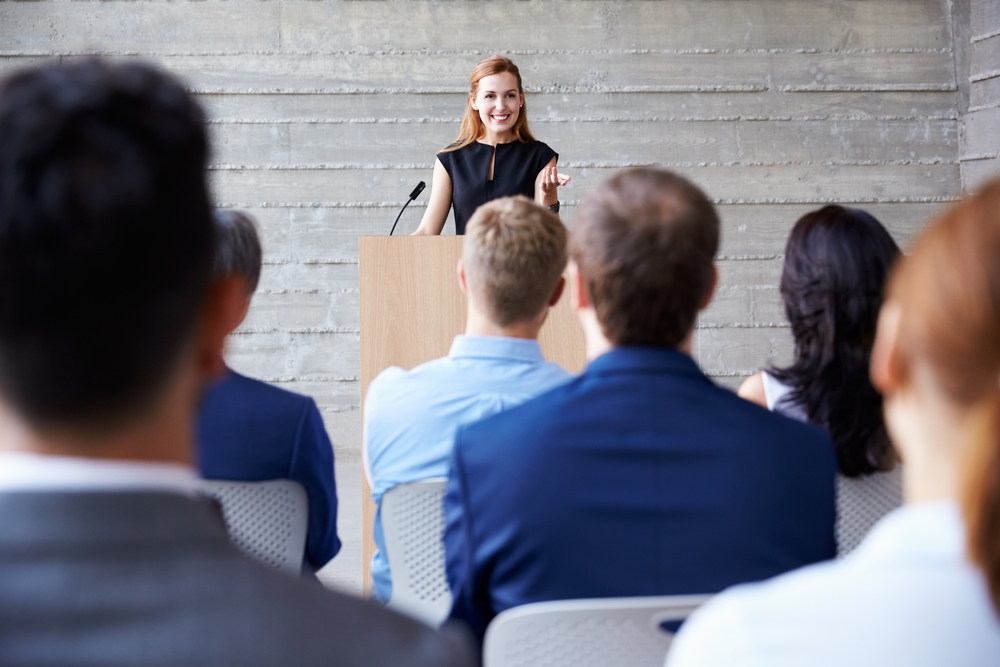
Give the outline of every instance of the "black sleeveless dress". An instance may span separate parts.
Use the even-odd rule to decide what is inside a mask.
[[[455,151],[441,152],[436,155],[451,178],[453,191],[452,200],[455,212],[456,234],[464,235],[467,222],[477,208],[488,201],[506,196],[521,195],[534,199],[536,175],[557,155],[546,143],[538,141],[524,142],[515,141],[510,143],[497,145],[493,180],[488,180],[489,165],[495,147],[476,142]]]

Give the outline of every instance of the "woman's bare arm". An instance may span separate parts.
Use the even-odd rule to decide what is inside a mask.
[[[431,191],[428,205],[418,228],[412,235],[440,235],[445,223],[452,204],[452,183],[448,174],[440,160],[436,158],[433,175]]]

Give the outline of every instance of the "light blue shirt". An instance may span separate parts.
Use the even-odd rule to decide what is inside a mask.
[[[1000,663],[1000,617],[992,606],[984,576],[965,556],[965,532],[957,502],[939,501],[906,505],[889,513],[872,530],[857,549],[843,559],[809,566],[762,583],[741,585],[719,594],[689,618],[672,644],[666,663],[667,667],[800,667],[856,667],[898,665],[917,667],[948,665],[994,667]]]
[[[422,364],[408,372],[396,366],[386,369],[373,380],[366,395],[363,424],[364,441],[363,452],[365,473],[378,509],[372,528],[378,550],[371,561],[375,599],[385,604],[391,596],[391,578],[384,546],[380,513],[381,495],[396,485],[433,477],[447,476],[450,457],[457,428],[523,403],[571,379],[572,375],[556,364],[545,361],[537,341],[505,337],[458,335],[454,340],[448,356]]]

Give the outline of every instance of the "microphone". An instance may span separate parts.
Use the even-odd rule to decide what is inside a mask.
[[[425,182],[420,181],[410,194],[408,201],[404,204],[395,221],[390,232],[390,236],[392,235],[397,224],[403,212],[409,204],[417,198],[426,187]]]

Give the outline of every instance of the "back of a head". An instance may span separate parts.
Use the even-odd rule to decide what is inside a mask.
[[[884,291],[891,267],[899,255],[899,248],[879,221],[865,211],[837,206],[828,206],[804,215],[793,228],[786,247],[780,290],[795,342],[795,361],[787,368],[770,370],[773,375],[792,388],[789,400],[803,407],[810,421],[828,430],[836,446],[840,471],[851,477],[891,468],[896,460],[883,424],[881,397],[871,385],[868,366]]]
[[[464,239],[463,256],[467,282],[477,301],[494,324],[505,327],[515,323],[530,321],[540,314],[552,296],[567,262],[567,232],[558,217],[521,196],[496,199],[478,208],[468,222]]]
[[[713,282],[713,260],[719,244],[719,221],[713,206],[700,189],[684,178],[665,170],[642,168],[627,171],[592,189],[574,215],[570,253],[584,280],[605,336],[614,345],[640,345],[675,347],[683,342],[693,327],[699,310]]]
[[[109,426],[147,407],[169,375],[191,335],[209,278],[213,238],[205,176],[207,145],[201,111],[177,81],[147,65],[111,65],[94,59],[65,67],[49,66],[15,74],[0,87],[0,391],[5,401],[36,428]]]
[[[262,264],[262,250],[254,219],[243,210],[227,209],[216,209],[213,214],[213,221],[215,233],[215,245],[212,274],[215,280],[238,275],[246,280],[248,294],[253,294],[258,287]]]
[[[972,558],[986,571],[995,604],[1000,611],[1000,179],[946,212],[919,237],[909,258],[903,260],[891,279],[887,297],[900,306],[899,346],[905,372],[912,371],[917,362],[929,369],[940,394],[948,401],[983,417],[976,442],[968,443],[972,454],[965,486],[964,508],[969,528],[969,545]]]

